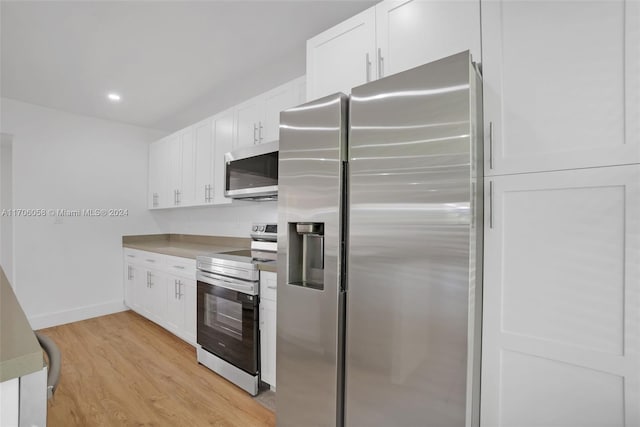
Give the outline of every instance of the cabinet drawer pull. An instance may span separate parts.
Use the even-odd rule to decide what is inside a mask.
[[[174,265],[173,268],[184,270],[185,268],[184,266]]]
[[[275,286],[267,286],[268,289],[276,290],[278,288]]]

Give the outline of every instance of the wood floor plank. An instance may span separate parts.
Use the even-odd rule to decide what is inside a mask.
[[[53,400],[48,404],[48,426],[195,426],[250,427],[275,426],[275,415],[250,397],[247,393],[197,363],[194,348],[155,324],[131,311],[115,314],[46,329],[41,331],[53,339],[60,348],[62,355],[62,366],[60,383]]]

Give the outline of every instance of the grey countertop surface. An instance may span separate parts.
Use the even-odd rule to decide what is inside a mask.
[[[160,234],[158,235],[123,236],[123,247],[133,249],[180,257],[194,259],[199,255],[203,255],[213,253],[218,253],[241,249],[249,249],[251,239],[244,238],[213,236],[203,236],[168,234]],[[258,269],[262,271],[277,272],[277,261],[267,261],[258,263]]]
[[[277,262],[275,261],[269,261],[265,262],[262,262],[257,264],[260,271],[265,271],[277,273]]]
[[[43,351],[26,317],[4,272],[0,266],[0,382],[2,382],[23,376],[41,370],[44,365],[44,358]]]
[[[203,255],[209,253],[217,253],[240,249],[246,249],[250,247],[250,238],[243,238],[212,236],[204,236],[169,234],[161,234],[159,235],[127,236],[123,236],[123,247],[168,255],[194,259],[199,255]]]

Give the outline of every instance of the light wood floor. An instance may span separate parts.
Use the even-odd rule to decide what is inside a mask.
[[[42,330],[56,342],[62,353],[61,379],[56,393],[48,408],[48,426],[128,426],[132,425],[175,426],[232,426],[243,427],[275,425],[275,414],[255,401],[246,393],[197,363],[194,348],[153,323],[132,312],[128,311]]]

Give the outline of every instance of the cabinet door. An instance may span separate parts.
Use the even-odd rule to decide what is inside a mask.
[[[134,298],[138,307],[138,313],[149,319],[152,319],[152,303],[150,291],[150,282],[152,273],[150,270],[141,268],[140,271],[141,272],[139,280],[136,281],[136,287],[137,291],[134,295]]]
[[[135,284],[136,282],[137,276],[139,276],[139,271],[136,271],[136,267],[133,263],[126,262],[126,258],[125,256],[124,271],[124,302],[127,307],[133,309],[134,301]]]
[[[178,197],[178,206],[189,206],[195,204],[195,131],[194,127],[189,127],[181,134],[181,144],[180,183]]]
[[[300,95],[300,87],[299,78],[268,92],[264,97],[264,120],[262,132],[259,132],[259,138],[260,142],[269,142],[279,140],[280,112],[284,110],[295,106],[301,104]]]
[[[213,121],[208,119],[194,125],[195,145],[195,191],[194,204],[201,205],[213,203],[213,195],[212,191],[213,183],[214,148],[213,129]]]
[[[260,347],[261,355],[261,380],[275,388],[276,384],[276,321],[277,307],[275,301],[267,300],[260,300],[260,333],[261,343]]]
[[[168,150],[167,148],[168,156],[167,168],[164,172],[167,176],[166,196],[168,201],[167,206],[172,207],[177,206],[178,198],[177,193],[181,186],[181,166],[182,164],[181,135],[177,134],[167,138]]]
[[[632,0],[590,1],[502,1],[482,2],[482,22],[486,175],[495,175],[626,164],[640,161],[640,36],[640,3]]]
[[[145,309],[149,314],[149,318],[159,324],[163,324],[164,320],[166,317],[167,304],[166,291],[166,284],[167,276],[162,272],[154,270],[149,270],[149,284],[147,294],[147,300],[144,305]]]
[[[377,75],[375,28],[375,8],[370,8],[307,41],[307,100],[313,100],[337,92],[350,93],[351,88],[375,79]]]
[[[377,45],[376,58],[379,78],[399,72],[455,54],[469,49],[475,62],[481,62],[480,4],[479,0],[463,0],[459,1],[441,0],[387,0],[376,5],[376,39]]]
[[[164,319],[164,327],[176,335],[179,335],[184,326],[184,305],[179,296],[180,292],[179,277],[171,275],[168,275],[166,281],[166,296],[167,306],[166,315]]]
[[[224,157],[226,153],[232,151],[233,147],[233,141],[235,117],[235,111],[231,109],[216,116],[213,121],[214,131],[214,149],[213,180],[213,200],[214,204],[229,204],[233,200],[224,196],[225,186],[225,162]]]
[[[485,180],[485,214],[481,426],[504,426],[640,426],[640,323],[640,165],[493,177]]]
[[[234,144],[234,149],[254,145],[259,143],[260,124],[264,119],[264,98],[260,97],[256,97],[240,105],[237,110],[236,135],[236,140]]]
[[[192,279],[188,279],[182,278],[179,285],[180,299],[183,305],[182,336],[189,342],[194,345],[196,344],[197,302],[196,281]]]
[[[164,139],[153,143],[149,145],[148,180],[148,205],[149,209],[167,207],[169,199],[167,197],[167,186],[168,184],[166,171],[168,167],[168,141]]]

